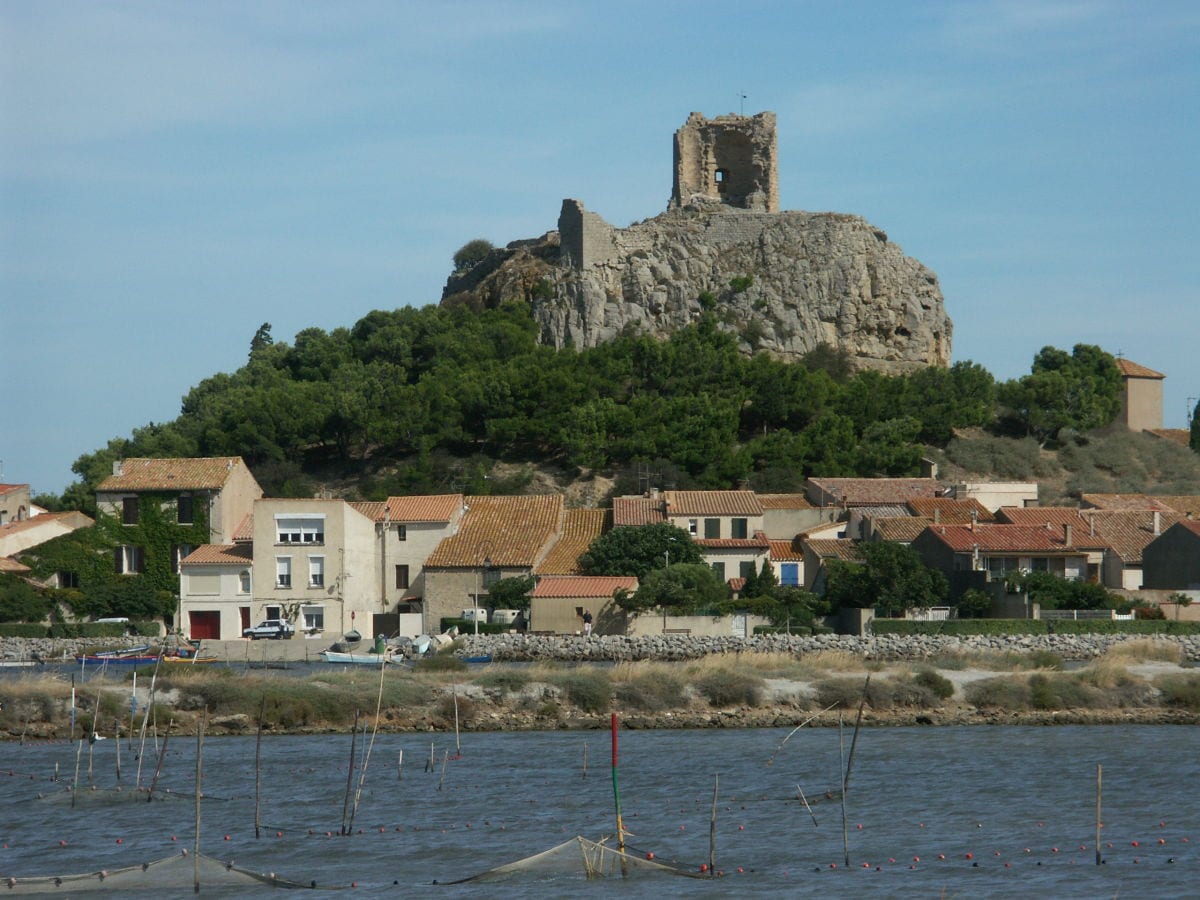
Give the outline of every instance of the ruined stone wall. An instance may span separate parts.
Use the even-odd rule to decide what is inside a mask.
[[[701,197],[737,208],[768,212],[779,211],[776,127],[775,113],[763,112],[754,116],[728,115],[709,119],[694,111],[674,136],[674,180],[670,206],[674,208],[688,205],[694,198]]]
[[[562,264],[580,270],[593,265],[616,261],[616,248],[614,240],[614,228],[598,215],[586,210],[582,202],[572,199],[564,199],[558,222]]]

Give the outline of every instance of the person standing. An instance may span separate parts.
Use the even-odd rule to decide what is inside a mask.
[[[590,610],[585,609],[582,617],[583,623],[583,632],[585,637],[591,636],[592,628],[593,618]]]

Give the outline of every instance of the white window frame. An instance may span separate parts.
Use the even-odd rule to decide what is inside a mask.
[[[308,562],[309,571],[308,578],[308,588],[325,588],[325,556],[308,556]]]
[[[241,571],[238,575],[238,595],[249,595],[252,591],[251,571],[247,569]]]
[[[695,518],[691,518],[687,520],[687,530],[690,536],[694,538],[698,535],[699,524],[699,520]]]
[[[324,631],[324,605],[304,605],[301,610],[301,619],[304,631]]]
[[[324,544],[325,538],[325,514],[275,514],[277,544]]]
[[[276,557],[276,570],[275,587],[278,589],[290,589],[292,585],[292,559],[288,556]]]

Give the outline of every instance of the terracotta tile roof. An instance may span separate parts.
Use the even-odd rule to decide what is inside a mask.
[[[462,494],[450,494],[446,495],[417,495],[390,497],[385,501],[367,501],[353,502],[348,504],[376,522],[390,521],[396,523],[448,522],[452,520],[456,511],[462,506],[464,499]]]
[[[1168,428],[1159,428],[1157,429],[1144,429],[1144,432],[1184,447],[1190,447],[1191,434],[1190,429]]]
[[[809,534],[819,534],[830,531],[844,531],[847,526],[847,522],[843,521],[833,521],[831,522],[824,522],[813,525],[799,531],[795,537],[796,540],[806,539]]]
[[[0,536],[6,536],[40,528],[55,523],[72,530],[91,526],[95,524],[93,519],[78,511],[66,511],[55,513],[46,513],[18,521],[11,521],[0,527]]]
[[[1033,525],[999,524],[986,524],[973,527],[962,525],[943,525],[931,526],[926,530],[956,552],[972,552],[976,547],[983,552],[1027,553],[1077,555],[1093,549],[1103,549],[1107,546],[1099,539],[1077,530],[1070,545],[1066,545],[1062,528]]]
[[[18,575],[28,574],[31,570],[29,567],[10,557],[0,557],[0,572]]]
[[[253,561],[253,552],[251,547],[245,544],[224,544],[220,545],[206,544],[198,547],[181,561],[180,566],[205,565],[245,565]]]
[[[763,508],[754,492],[746,490],[738,491],[674,491],[664,491],[662,495],[667,505],[667,515],[672,516],[762,516]]]
[[[1082,493],[1080,502],[1086,507],[1093,507],[1099,509],[1123,509],[1127,510],[1140,509],[1158,509],[1162,511],[1178,511],[1168,502],[1166,497],[1159,497],[1146,494],[1134,493]],[[1193,498],[1199,502],[1200,498]]]
[[[911,543],[928,525],[932,524],[932,519],[921,516],[905,516],[907,517],[881,518],[872,521],[874,532],[881,540],[889,542]]]
[[[1125,358],[1117,358],[1116,363],[1123,377],[1138,377],[1143,378],[1162,379],[1166,376],[1162,374]]]
[[[769,555],[772,562],[787,561],[803,561],[803,551],[792,541],[782,540],[769,540]]]
[[[1104,540],[1125,563],[1134,565],[1141,564],[1144,547],[1173,524],[1184,519],[1182,514],[1143,510],[1089,510],[1081,513],[1087,524],[1088,532]],[[1157,517],[1158,533],[1154,532]]]
[[[1195,518],[1200,518],[1200,495],[1154,495],[1156,500],[1166,505],[1171,511],[1185,515],[1190,513]]]
[[[613,504],[613,526],[639,526],[664,523],[666,519],[663,510],[663,503],[662,498],[649,498],[641,496],[614,497]]]
[[[608,529],[610,520],[609,511],[602,509],[570,509],[565,512],[562,534],[550,549],[545,558],[536,568],[537,574],[545,576],[568,576],[581,574],[577,559],[587,550],[591,543]]]
[[[942,488],[940,482],[931,478],[810,478],[808,482],[834,498],[834,505],[856,506],[906,504],[909,500],[920,497],[935,497]]]
[[[99,492],[169,490],[218,490],[224,486],[234,468],[246,466],[241,457],[218,457],[214,458],[181,458],[169,459],[147,458],[131,458],[123,461],[121,474],[108,476],[95,488]]]
[[[736,593],[741,591],[744,587],[747,579],[739,576],[728,579],[727,582],[732,592]]]
[[[900,505],[881,505],[879,506],[871,506],[855,507],[854,511],[860,516],[867,518],[892,518],[910,515],[907,507]]]
[[[997,518],[1000,524],[1019,525],[1044,526],[1048,523],[1058,526],[1070,524],[1077,528],[1086,528],[1087,524],[1082,515],[1081,510],[1075,507],[1001,507],[997,512]]]
[[[861,561],[863,557],[860,542],[844,539],[813,539],[805,541],[804,546],[823,559],[830,558],[852,561]]]
[[[975,498],[961,500],[949,498],[915,498],[907,503],[907,508],[915,515],[933,519],[936,511],[941,523],[950,524],[970,524],[973,513],[977,522],[995,522],[995,516]]]
[[[638,579],[633,576],[543,576],[538,581],[530,595],[535,598],[547,597],[554,598],[611,598],[614,592],[621,589],[632,591],[638,588]]]
[[[1200,536],[1200,521],[1192,519],[1183,519],[1176,523],[1177,524],[1197,535]]]
[[[469,496],[464,498],[467,509],[457,534],[444,538],[426,561],[425,567],[478,567],[485,555],[498,567],[532,567],[540,561],[547,544],[559,529],[563,514],[563,498],[559,495],[539,495],[535,496]]]
[[[29,484],[0,484],[0,496],[19,490],[29,488]]]
[[[812,509],[813,505],[804,494],[757,494],[758,500],[763,509]]]
[[[246,514],[235,528],[232,537],[235,542],[253,542],[253,512]]]

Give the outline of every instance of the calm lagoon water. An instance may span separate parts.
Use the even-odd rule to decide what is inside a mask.
[[[254,838],[254,738],[215,737],[205,740],[202,842],[206,854],[304,882],[357,885],[355,896],[527,898],[622,896],[953,897],[1196,897],[1200,891],[1200,736],[1193,727],[1074,727],[866,728],[859,737],[847,806],[851,867],[844,867],[840,806],[834,801],[813,804],[817,825],[797,797],[797,784],[811,801],[838,783],[839,749],[836,729],[802,729],[779,747],[788,730],[622,731],[619,781],[629,845],[694,869],[707,860],[714,775],[719,777],[717,864],[726,877],[709,881],[657,876],[585,881],[580,873],[521,877],[499,884],[436,885],[536,853],[578,834],[598,839],[615,831],[608,731],[465,734],[460,758],[442,766],[444,751],[454,754],[453,736],[380,735],[373,747],[351,836],[339,836],[348,779],[350,736],[274,737],[263,739],[263,838]],[[62,794],[75,765],[76,747],[65,743],[19,745],[0,743],[0,871],[4,876],[68,874],[140,864],[192,846],[194,810],[190,798],[146,804],[84,796],[74,810]],[[193,791],[196,740],[177,736],[169,742],[160,785],[184,794]],[[1104,766],[1104,867],[1093,864],[1096,763]],[[115,786],[115,741],[92,747],[93,779],[101,789]],[[122,743],[123,784],[133,786],[137,763]],[[153,775],[152,752],[146,751],[141,782]],[[432,742],[438,765],[426,772]],[[50,780],[56,763],[63,781]],[[243,888],[220,896],[246,896]]]

